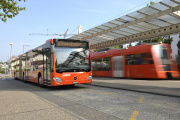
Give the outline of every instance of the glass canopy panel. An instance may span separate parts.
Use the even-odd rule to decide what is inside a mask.
[[[177,4],[176,3],[169,0],[163,0],[162,3],[164,3],[172,7],[179,5]]]
[[[146,16],[142,14],[141,14],[136,11],[134,12],[133,12],[127,15],[130,16],[131,16],[138,19]]]
[[[147,28],[150,29],[155,29],[160,28],[154,25],[143,22],[140,23],[137,23],[137,24]]]
[[[163,15],[165,16],[158,17],[158,18],[166,21],[170,23],[175,24],[180,23],[180,19],[178,18],[173,17],[169,15]]]
[[[110,40],[106,39],[103,39],[99,37],[96,37],[92,39],[88,39],[88,41],[93,41],[94,43],[92,44],[95,44],[105,42]]]
[[[105,40],[111,40],[113,39],[103,36],[96,36],[99,38]]]
[[[97,42],[100,40],[95,38],[91,38],[86,40],[91,41]]]
[[[119,25],[125,24],[124,23],[117,20],[113,20],[109,22]]]
[[[103,30],[96,28],[92,28],[91,30],[98,32],[102,32]]]
[[[113,32],[123,35],[127,36],[132,35],[132,34],[125,32],[117,30],[113,31]]]
[[[158,11],[148,7],[144,7],[146,8],[143,8],[139,10],[137,11],[139,11],[146,14],[151,15],[157,13],[158,13]]]
[[[135,19],[125,16],[123,16],[118,19],[121,19],[127,21],[134,21]]]
[[[116,36],[111,36],[112,38],[112,39],[116,39],[120,37]],[[109,34],[103,34],[109,36],[110,36]]]
[[[144,32],[148,30],[150,30],[146,28],[142,28],[139,26],[140,27],[135,26],[128,26],[129,28],[140,31],[140,32]]]
[[[108,23],[103,24],[103,25],[113,28],[111,27],[116,27],[117,25],[107,22]]]
[[[98,26],[96,27],[104,30],[106,30],[110,28],[105,26],[104,26],[100,25],[102,26]]]
[[[121,28],[120,30],[130,33],[134,34],[141,33],[139,32],[131,29],[125,28]]]
[[[172,24],[170,24],[166,22],[161,21],[157,19],[151,19],[146,21],[148,22],[158,26],[163,27],[171,25]]]
[[[167,9],[170,8],[166,6],[159,3],[156,3],[152,5],[151,6],[162,11]]]
[[[82,35],[87,35],[85,36],[91,35],[92,35],[92,34],[85,32],[84,31]]]
[[[85,31],[85,32],[93,34],[97,33],[97,32],[90,29],[90,30]]]
[[[110,32],[105,34],[117,37],[124,37],[126,36],[115,33]]]
[[[96,43],[98,42],[94,41],[89,40],[89,41],[91,45],[98,44]]]
[[[100,40],[96,39],[88,39],[89,42],[93,42],[93,44],[95,44]]]
[[[103,34],[100,36],[106,37],[112,39],[118,38],[117,37],[104,34]]]
[[[100,42],[108,41],[106,40],[108,39],[98,38],[100,37],[96,37],[91,40],[93,40],[99,43]]]

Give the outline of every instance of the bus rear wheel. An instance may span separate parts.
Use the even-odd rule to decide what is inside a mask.
[[[40,74],[38,80],[40,86],[43,87],[44,85],[42,83],[42,76]]]
[[[25,78],[25,75],[23,73],[23,80],[25,84],[27,82]]]

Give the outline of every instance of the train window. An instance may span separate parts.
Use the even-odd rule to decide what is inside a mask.
[[[127,55],[126,58],[126,64],[129,65],[136,65],[149,64],[153,64],[153,61],[151,53],[142,53],[140,54],[135,54]]]
[[[135,65],[135,54],[130,54],[132,55],[127,55],[126,58],[126,64],[129,65]]]
[[[143,53],[143,58],[142,56],[143,60],[143,64],[153,64],[153,61],[151,53]]]
[[[103,67],[105,71],[110,71],[111,69],[111,58],[109,57],[105,58],[103,58]]]
[[[99,71],[102,71],[103,67],[102,58],[98,58],[97,60],[96,58],[96,63],[97,69],[95,70]]]
[[[143,54],[135,54],[135,64],[138,65],[143,64],[143,56],[142,58]]]

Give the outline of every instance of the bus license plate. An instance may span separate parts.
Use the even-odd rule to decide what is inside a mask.
[[[73,82],[73,84],[77,84],[79,82]]]

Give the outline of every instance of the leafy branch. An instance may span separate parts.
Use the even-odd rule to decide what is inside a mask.
[[[7,18],[11,18],[11,19],[20,13],[18,12],[26,9],[24,8],[26,7],[20,7],[18,6],[18,2],[21,2],[22,0],[5,0],[0,0],[0,19],[4,22],[8,21],[7,20]],[[24,1],[24,2],[27,0],[23,0]]]

